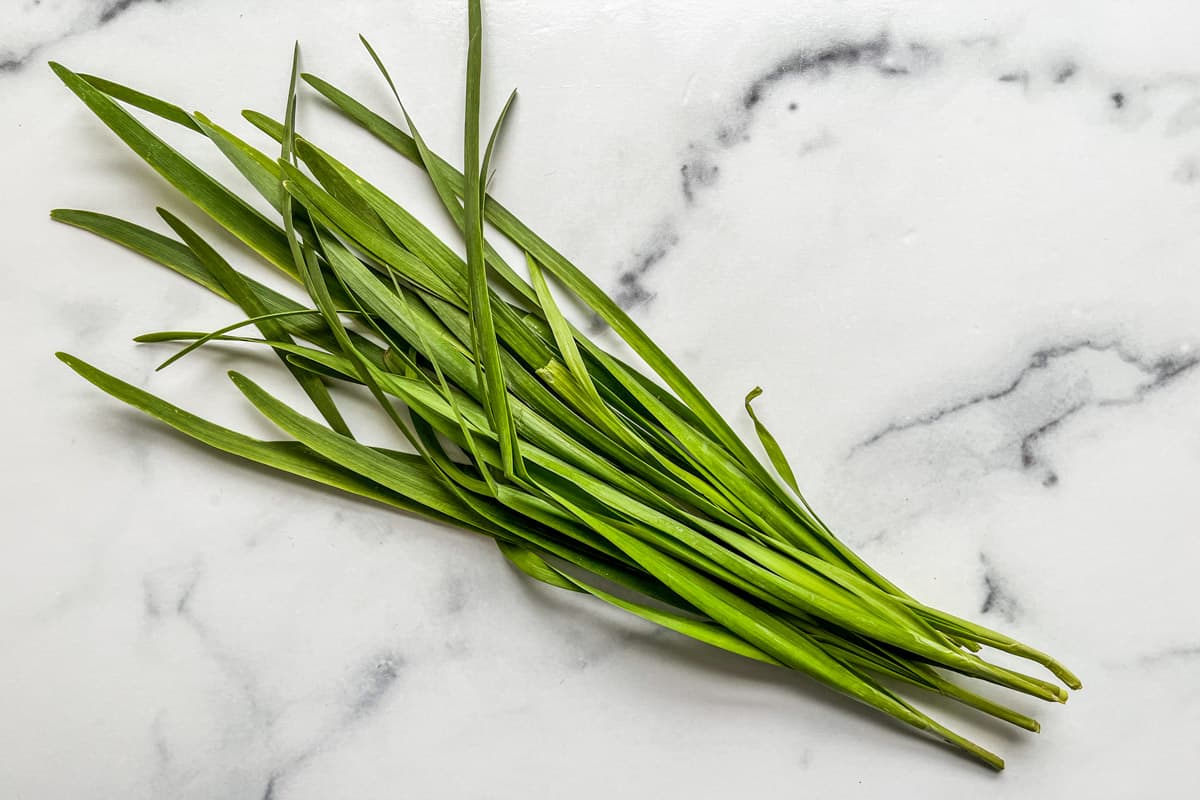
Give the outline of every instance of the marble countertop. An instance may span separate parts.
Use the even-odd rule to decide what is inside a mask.
[[[465,15],[460,3],[284,0],[9,0],[0,10],[0,133],[6,357],[0,595],[0,796],[7,798],[717,798],[736,797],[1184,797],[1200,747],[1200,608],[1194,588],[1200,437],[1200,10],[1186,2],[754,2],[489,2],[485,117],[493,116],[511,86],[521,90],[492,190],[612,292],[749,436],[740,397],[762,383],[762,412],[791,457],[808,496],[848,543],[915,595],[1051,650],[1080,673],[1086,687],[1063,708],[1019,703],[1043,719],[1041,736],[1007,731],[947,707],[935,711],[1009,760],[998,776],[796,677],[723,655],[516,575],[485,540],[305,486],[209,453],[96,393],[52,358],[64,348],[188,407],[253,434],[270,431],[221,375],[234,366],[271,377],[269,362],[239,349],[216,349],[156,375],[164,349],[128,341],[147,329],[211,329],[232,320],[230,308],[136,257],[46,219],[55,205],[113,212],[156,226],[155,204],[188,211],[185,202],[116,142],[45,68],[47,59],[142,87],[236,127],[243,106],[279,112],[293,38],[303,42],[305,65],[384,108],[388,99],[354,37],[365,31],[382,51],[428,138],[449,152],[458,140]],[[436,208],[422,181],[305,95],[299,121],[426,215]],[[221,163],[185,134],[171,132],[205,166]]]

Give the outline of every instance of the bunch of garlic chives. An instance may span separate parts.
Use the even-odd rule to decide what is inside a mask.
[[[165,365],[212,341],[252,343],[272,348],[311,400],[323,423],[288,406],[238,372],[230,377],[251,403],[292,440],[263,442],[217,426],[64,353],[59,357],[94,385],[202,442],[271,467],[490,536],[513,565],[539,581],[589,595],[672,630],[740,655],[794,669],[916,728],[932,733],[999,770],[1002,759],[939,724],[877,680],[881,677],[936,692],[1034,732],[1038,722],[946,679],[938,670],[948,670],[1046,700],[1064,702],[1067,693],[1057,684],[985,661],[976,653],[986,645],[1042,664],[1071,689],[1080,681],[1050,657],[991,630],[919,603],[882,577],[835,537],[805,501],[779,445],[750,408],[758,388],[745,402],[775,474],[762,464],[689,379],[637,325],[582,272],[485,193],[492,154],[511,96],[480,156],[481,16],[478,0],[470,8],[463,171],[431,151],[402,104],[407,133],[327,82],[307,74],[302,78],[353,121],[421,168],[463,236],[465,259],[393,200],[295,130],[297,56],[282,123],[254,111],[243,116],[278,143],[279,157],[270,156],[203,116],[118,84],[51,65],[60,78],[118,136],[197,207],[268,263],[302,285],[312,304],[304,306],[241,273],[178,216],[159,210],[178,240],[93,211],[56,210],[52,216],[140,252],[236,304],[246,318],[214,332],[166,331],[137,337],[142,342],[191,341]],[[141,124],[119,102],[150,112],[209,138],[278,214],[278,222],[260,213]],[[405,453],[357,441],[328,388],[330,383],[356,384],[371,395],[411,449]],[[563,317],[551,288],[552,280],[612,327],[667,388],[601,349]],[[504,260],[483,235],[485,220],[526,254],[528,282]],[[362,41],[394,94],[397,88],[366,39]]]

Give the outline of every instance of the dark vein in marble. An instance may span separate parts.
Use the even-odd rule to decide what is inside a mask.
[[[32,50],[20,56],[8,58],[0,62],[0,74],[11,72],[15,72],[21,69],[32,54]]]
[[[703,190],[718,184],[721,173],[718,152],[747,142],[756,116],[767,97],[778,87],[795,80],[820,81],[843,72],[866,69],[887,80],[917,76],[939,64],[949,49],[997,49],[1002,40],[993,34],[961,38],[941,47],[917,41],[896,43],[885,29],[877,35],[864,38],[834,40],[819,45],[801,47],[774,63],[747,83],[739,94],[737,106],[727,118],[718,124],[711,136],[691,141],[679,169],[680,189],[685,207],[692,207]],[[1027,88],[1036,80],[1048,79],[1055,85],[1067,84],[1081,74],[1083,68],[1074,60],[1061,58],[1040,64],[1036,69],[1018,67],[997,76],[1000,82],[1017,84]],[[654,297],[639,279],[662,256],[654,257],[655,246],[642,248],[649,258],[647,263],[624,270],[618,278],[617,300],[626,310],[645,303]],[[800,158],[833,143],[832,138],[823,138],[813,143],[803,143],[797,154]],[[1111,91],[1107,97],[1116,109],[1124,109],[1127,99],[1123,91]],[[591,327],[595,332],[605,328],[598,318],[592,318]],[[792,99],[785,107],[795,113],[801,105]]]
[[[630,309],[648,302],[654,298],[654,293],[644,285],[643,279],[654,267],[660,263],[679,242],[679,236],[672,227],[664,225],[657,230],[643,247],[634,253],[633,262],[618,275],[618,288],[613,299],[623,308]]]
[[[180,616],[188,625],[211,660],[224,675],[226,679],[236,686],[248,714],[257,724],[269,724],[274,721],[275,714],[266,708],[257,677],[238,654],[230,651],[212,630],[185,606]]]
[[[817,47],[800,48],[774,64],[750,82],[742,92],[736,118],[719,125],[711,142],[695,141],[689,143],[687,156],[679,167],[680,189],[686,206],[693,206],[702,190],[716,185],[720,176],[720,168],[714,151],[747,141],[755,111],[773,87],[790,79],[805,78],[824,79],[839,71],[861,68],[871,69],[883,77],[907,76],[918,67],[937,59],[937,52],[928,46],[915,42],[902,47],[896,46],[884,32],[876,36],[858,40],[839,40]],[[665,225],[634,254],[633,263],[620,272],[614,298],[619,305],[628,310],[647,303],[655,296],[642,280],[678,241],[678,236],[670,225]],[[803,143],[798,154],[802,156],[833,144],[827,133],[818,139]],[[591,328],[598,330],[604,326],[593,318]],[[794,112],[799,106],[793,102],[788,108]]]
[[[169,576],[147,576],[143,581],[143,607],[147,617],[152,620],[162,619],[170,612],[178,616],[186,616],[188,612],[188,605],[200,581],[202,571],[197,567],[193,567],[188,570],[186,579],[180,582],[172,582]]]
[[[103,7],[97,19],[97,27],[101,27],[109,23],[118,18],[132,7],[149,2],[161,3],[165,0],[116,0]]]
[[[1053,84],[1060,86],[1070,81],[1080,74],[1081,69],[1079,65],[1072,61],[1064,61],[1051,68],[1050,79]],[[1004,72],[997,76],[996,80],[1002,83],[1007,83],[1019,85],[1026,89],[1038,79],[1030,69],[1019,68]],[[1113,109],[1120,111],[1127,106],[1129,99],[1128,95],[1125,91],[1118,89],[1111,89],[1106,92],[1107,100]]]
[[[694,154],[680,166],[681,182],[681,188],[686,202],[690,205],[694,203],[697,189],[713,185],[717,180],[719,173],[719,167],[714,161],[710,153],[693,142],[689,148]]]
[[[1167,648],[1141,657],[1138,661],[1144,665],[1155,665],[1182,660],[1189,661],[1195,659],[1200,659],[1200,644],[1193,644]]]
[[[776,85],[786,81],[804,78],[822,81],[840,72],[867,68],[883,78],[905,77],[917,73],[940,59],[941,51],[918,41],[901,45],[894,43],[885,31],[873,37],[855,40],[837,40],[820,47],[799,49],[777,62],[750,82],[740,95],[741,119],[728,122],[717,129],[715,139],[722,147],[730,147],[748,139],[747,132],[756,109]],[[793,102],[787,108],[794,111],[798,106]]]
[[[397,680],[403,660],[399,655],[390,652],[377,657],[365,671],[362,690],[352,705],[353,715],[357,717],[368,714],[377,708]]]
[[[1138,404],[1147,396],[1164,388],[1200,364],[1200,355],[1176,356],[1163,356],[1151,361],[1146,361],[1121,351],[1119,353],[1123,360],[1138,367],[1152,376],[1152,380],[1137,387],[1130,398],[1101,400],[1097,404],[1101,406],[1121,406]]]
[[[1178,183],[1185,185],[1193,184],[1200,180],[1200,164],[1195,160],[1191,158],[1184,158],[1178,164],[1171,174],[1172,179]]]
[[[449,615],[456,615],[465,610],[468,605],[469,595],[467,582],[459,574],[452,574],[443,582],[444,600],[444,608]]]
[[[328,748],[329,744],[376,712],[398,681],[405,658],[390,649],[369,658],[359,673],[359,678],[348,694],[345,712],[338,715],[290,755],[277,759],[268,773],[262,796],[263,800],[278,799],[281,785],[295,772]],[[283,713],[281,708],[268,708],[264,703],[251,669],[219,643],[216,636],[191,613],[184,611],[181,616],[193,630],[202,645],[229,680],[237,685],[243,696],[246,707],[254,722],[264,732],[269,732]]]
[[[1080,403],[1072,405],[1050,420],[1022,437],[1020,446],[1022,466],[1030,468],[1037,464],[1034,448],[1038,440],[1069,417],[1090,405],[1107,406],[1137,404],[1147,395],[1164,387],[1199,364],[1200,357],[1192,356],[1186,358],[1169,356],[1148,360],[1131,351],[1118,342],[1102,343],[1087,339],[1037,350],[1013,379],[999,389],[981,393],[906,421],[890,423],[851,447],[851,455],[888,437],[911,429],[932,425],[981,404],[1001,400],[1019,389],[1033,373],[1047,369],[1057,360],[1083,350],[1111,353],[1122,361],[1136,367],[1150,377],[1149,381],[1139,386],[1129,398]]]
[[[862,66],[874,69],[882,75],[889,76],[907,74],[907,68],[886,63],[886,57],[893,48],[886,34],[882,33],[871,39],[838,41],[817,49],[801,49],[783,59],[751,83],[743,93],[741,101],[742,107],[749,112],[762,101],[765,94],[773,85],[785,79],[812,74],[827,76],[838,70]]]
[[[379,709],[384,699],[397,683],[405,660],[399,653],[389,649],[371,657],[359,671],[360,678],[347,712],[334,719],[291,756],[276,763],[271,773],[263,796],[264,800],[278,796],[280,786],[288,777],[320,754],[327,751],[328,746]]]
[[[198,575],[197,579],[190,582],[178,598],[175,607],[176,614],[186,614],[188,609],[188,604],[192,596],[198,581]]]
[[[679,167],[680,189],[686,206],[694,205],[700,192],[719,183],[720,170],[715,151],[732,147],[749,139],[748,132],[758,107],[775,86],[789,80],[803,78],[824,79],[838,72],[855,69],[869,69],[886,78],[906,76],[938,58],[938,52],[926,45],[914,42],[898,47],[885,32],[869,38],[834,41],[821,46],[800,48],[778,61],[751,81],[741,93],[739,105],[734,118],[718,126],[711,141],[694,141],[689,144],[687,155]],[[665,231],[659,231],[634,255],[633,264],[620,272],[614,298],[619,305],[628,310],[649,302],[654,296],[641,279],[678,243],[678,237],[668,224]],[[814,141],[803,143],[799,152],[800,157],[832,144],[832,138],[826,135]],[[604,326],[593,318],[591,328],[598,330]],[[793,102],[788,108],[794,112],[799,106]]]
[[[155,754],[156,770],[161,773],[168,767],[172,759],[170,748],[163,730],[163,714],[161,710],[156,716],[151,727],[151,733]]]
[[[996,571],[990,560],[985,554],[981,553],[979,558],[983,568],[983,579],[985,594],[980,610],[981,614],[996,613],[1009,623],[1015,621],[1020,609],[1020,604],[1008,588],[1007,583]]]
[[[689,143],[686,156],[679,167],[680,190],[686,207],[694,206],[701,191],[717,184],[721,175],[717,152],[749,141],[749,132],[760,106],[776,87],[793,80],[824,80],[838,73],[854,70],[869,70],[886,79],[902,78],[919,74],[942,59],[943,49],[918,41],[898,44],[884,31],[868,38],[835,40],[818,46],[801,47],[773,64],[750,81],[740,93],[738,105],[731,117],[718,125],[710,139],[695,140]],[[663,256],[661,244],[653,241],[635,255],[635,265],[620,272],[615,294],[619,304],[627,310],[646,303],[654,296],[640,278]],[[1080,70],[1074,62],[1064,61],[1053,67],[1054,83],[1065,83]],[[832,137],[825,135],[816,140],[803,143],[796,154],[800,157],[833,144]],[[1000,41],[993,35],[960,40],[961,47],[996,46]],[[1028,84],[1031,76],[1027,68],[1000,75],[999,80]],[[800,105],[793,100],[786,105],[789,111],[796,112]],[[604,326],[594,318],[590,326],[597,331]]]
[[[1020,440],[1019,449],[1022,469],[1031,470],[1041,464],[1036,451],[1037,445],[1040,439],[1060,426],[1069,417],[1086,407],[1089,403],[1082,402],[1071,405],[1066,409],[1046,422],[1024,435]],[[1043,485],[1048,488],[1058,484],[1058,474],[1051,470],[1043,477]]]
[[[0,61],[0,76],[15,74],[21,71],[39,51],[67,38],[73,34],[68,33],[33,45],[18,55],[8,57]]]
[[[97,14],[90,20],[76,20],[69,23],[65,31],[46,39],[34,43],[25,48],[22,52],[4,55],[0,61],[0,75],[19,73],[42,50],[70,38],[88,33],[106,26],[122,16],[131,8],[148,3],[163,4],[174,0],[114,0],[101,6]]]
[[[801,47],[774,63],[747,83],[740,93],[736,111],[716,128],[710,145],[702,140],[689,143],[687,156],[680,167],[682,194],[687,205],[694,204],[699,190],[717,183],[719,168],[712,150],[730,148],[749,140],[754,117],[766,98],[778,86],[794,80],[825,80],[839,73],[855,70],[868,70],[887,80],[919,75],[942,60],[947,48],[919,41],[896,43],[885,29],[876,35],[863,38],[834,40],[818,45]],[[1053,84],[1062,85],[1080,74],[1081,67],[1071,59],[1061,59],[1039,69],[1043,75],[1048,71]],[[995,36],[986,35],[961,39],[948,45],[966,48],[997,48],[1001,40]],[[1029,68],[1019,67],[998,75],[998,81],[1028,86],[1035,78]],[[786,108],[794,112],[801,106],[792,100]],[[1120,97],[1119,103],[1124,103],[1124,95],[1115,92],[1110,98]]]
[[[1078,73],[1079,69],[1078,65],[1073,62],[1068,61],[1061,64],[1055,69],[1052,80],[1056,84],[1062,85],[1072,79]]]

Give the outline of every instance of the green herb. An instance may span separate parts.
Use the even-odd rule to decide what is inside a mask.
[[[750,407],[762,389],[750,391],[745,403],[774,473],[754,455],[692,382],[624,312],[576,267],[486,193],[490,165],[509,99],[480,158],[479,118],[483,35],[480,2],[470,0],[463,172],[432,151],[401,104],[409,134],[321,78],[301,76],[345,116],[423,169],[462,236],[465,259],[390,198],[295,130],[298,48],[281,123],[254,111],[244,116],[274,140],[281,157],[273,158],[203,116],[125,86],[51,65],[58,76],[121,139],[200,210],[308,293],[308,307],[240,273],[190,226],[168,211],[160,212],[178,240],[108,215],[57,209],[51,216],[139,252],[238,306],[244,318],[212,332],[166,331],[139,336],[140,342],[190,342],[161,366],[216,341],[269,346],[303,389],[326,424],[286,405],[240,373],[229,375],[239,391],[292,441],[260,441],[210,423],[65,353],[58,357],[96,387],[218,450],[491,537],[515,568],[551,586],[587,594],[656,624],[739,655],[800,672],[955,746],[998,770],[1002,759],[935,722],[888,686],[900,684],[936,693],[1035,732],[1038,722],[944,677],[947,670],[1049,701],[1066,701],[1062,686],[984,660],[975,653],[986,645],[1041,664],[1073,690],[1081,683],[1054,659],[1003,635],[920,603],[878,574],[837,539],[804,499],[781,447]],[[188,160],[128,113],[122,102],[208,138],[280,216],[275,222]],[[355,441],[330,389],[334,382],[344,391],[367,391],[415,452],[401,452]],[[554,296],[555,283],[608,324],[654,371],[649,377],[603,350],[565,319]],[[525,253],[530,282],[506,263],[485,237],[485,220]],[[361,40],[399,103],[399,93],[375,49]],[[253,325],[262,338],[232,334]]]

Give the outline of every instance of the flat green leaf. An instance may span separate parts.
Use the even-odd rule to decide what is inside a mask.
[[[538,581],[570,591],[581,592],[585,590],[565,578],[557,571],[553,569],[540,557],[527,548],[520,545],[512,544],[497,540],[497,546],[506,559],[522,572]]]
[[[276,210],[281,212],[284,195],[281,185],[281,174],[276,160],[261,152],[227,130],[217,125],[200,113],[195,113],[194,118],[198,126],[247,180]]]
[[[344,205],[358,209],[360,214],[377,219],[409,250],[437,272],[447,286],[453,285],[454,276],[465,274],[465,264],[457,254],[414,216],[376,187],[329,154],[306,139],[297,138],[297,154],[314,175],[319,183]]]
[[[774,665],[782,665],[780,661],[762,650],[748,643],[719,625],[672,611],[629,600],[605,591],[577,577],[555,570],[556,574],[564,581],[608,603],[653,623],[702,642],[738,655]]]
[[[268,312],[250,285],[198,234],[179,219],[163,208],[158,212],[195,254],[208,271],[221,285],[232,299],[251,317],[266,339],[291,343],[290,336],[278,322],[278,312]],[[300,386],[333,429],[347,436],[351,435],[348,427],[321,378],[313,373],[299,369],[287,361],[285,354],[280,351],[279,357]],[[162,364],[159,370],[204,342],[199,341]]]
[[[500,112],[491,132],[479,172],[481,186],[480,191],[485,203],[487,198],[486,193],[487,185],[491,179],[490,167],[495,147],[504,123],[517,97],[517,91],[513,89]]]
[[[260,213],[211,177],[153,133],[106,95],[78,75],[52,61],[50,66],[59,78],[120,138],[144,161],[216,221],[274,265],[295,274],[283,232]]]
[[[79,77],[97,90],[111,97],[197,132],[203,132],[201,128],[188,112],[179,106],[107,79],[92,75],[79,73]]]
[[[401,464],[396,459],[334,432],[297,412],[268,393],[248,378],[234,371],[230,376],[234,383],[260,412],[284,431],[321,456],[355,474],[367,476],[374,482],[446,515],[469,520],[477,526],[480,521],[422,464],[418,470],[414,463]]]
[[[142,226],[114,217],[96,212],[70,209],[54,209],[51,213],[51,219],[95,234],[143,255],[197,283],[225,299],[230,299],[227,292],[186,245]]]
[[[456,300],[455,293],[430,267],[390,238],[382,234],[339,202],[334,197],[289,164],[282,163],[286,179],[283,185],[285,191],[311,211],[318,212],[327,219],[329,227],[343,232],[369,252],[400,273],[406,281],[427,291],[450,300]]]
[[[209,332],[193,335],[189,332],[157,332],[145,334],[134,337],[134,342],[145,343],[176,341],[183,339],[191,339],[192,343],[177,352],[159,365],[155,371],[160,371],[195,350],[211,341],[218,340],[236,340],[247,341],[243,338],[225,336],[233,331],[245,327],[288,317],[301,316],[320,316],[320,312],[312,309],[302,309],[293,311],[275,312],[248,318]],[[281,340],[262,339],[263,343],[292,345],[291,339]],[[340,309],[338,313],[358,313]]]
[[[403,466],[393,463],[389,468],[390,472],[403,473],[403,480],[394,480],[389,488],[342,468],[294,442],[261,441],[207,421],[111,375],[69,354],[57,353],[57,357],[82,377],[106,393],[156,418],[190,437],[221,451],[267,466],[402,509],[477,530],[475,521],[459,506],[444,499],[421,472],[422,465],[411,462]]]

